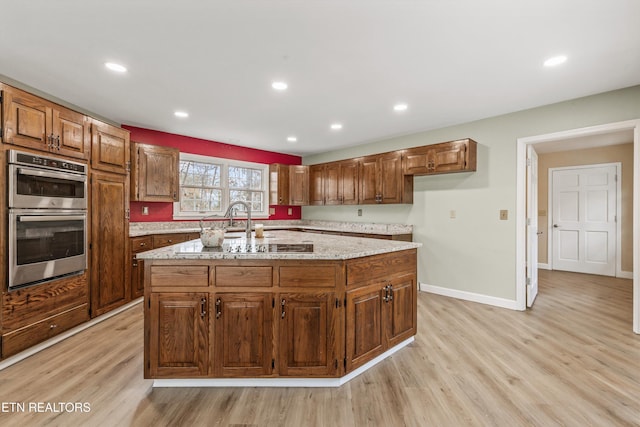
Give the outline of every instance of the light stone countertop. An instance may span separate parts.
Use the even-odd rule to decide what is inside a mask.
[[[265,230],[289,228],[304,229],[322,231],[347,232],[369,234],[396,235],[413,233],[413,226],[402,224],[387,224],[329,221],[311,220],[265,220],[255,219],[253,223],[263,223]],[[183,233],[200,232],[199,221],[169,221],[167,222],[142,222],[130,223],[129,237],[136,237],[154,234]],[[226,226],[227,221],[205,221],[204,225],[205,229],[222,227]],[[237,225],[232,230],[242,231],[245,226],[245,220],[236,220]]]
[[[252,238],[248,241],[243,232],[227,233],[222,248],[204,248],[199,239],[177,244],[163,248],[147,251],[137,254],[137,258],[144,259],[183,260],[232,259],[289,259],[312,260],[343,260],[417,248],[423,245],[419,243],[332,235],[314,234],[292,231],[279,230],[275,231],[265,231],[265,237],[260,239]],[[260,252],[260,249],[267,248],[269,244],[313,244],[313,252],[309,253],[295,252]],[[238,247],[244,248],[249,247],[248,252],[233,252]]]

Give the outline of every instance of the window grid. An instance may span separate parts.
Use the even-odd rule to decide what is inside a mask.
[[[251,206],[252,214],[257,215],[267,215],[268,206],[266,204],[268,165],[248,163],[237,164],[233,162],[215,158],[181,153],[180,168],[180,201],[174,204],[174,217],[180,218],[199,217],[210,215],[222,215],[233,201],[245,201]],[[236,208],[238,212],[244,212],[245,208],[239,204]]]

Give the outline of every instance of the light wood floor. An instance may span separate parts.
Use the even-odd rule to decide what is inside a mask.
[[[297,426],[640,426],[640,337],[632,333],[632,281],[558,272],[540,271],[540,294],[532,311],[516,312],[424,293],[419,295],[419,332],[414,343],[339,389],[269,389],[247,388],[208,389],[151,389],[151,382],[142,378],[142,309],[139,305],[0,372],[0,402],[88,402],[89,413],[0,413],[1,426]]]

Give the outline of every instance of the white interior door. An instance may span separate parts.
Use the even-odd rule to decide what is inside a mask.
[[[527,274],[526,299],[527,307],[531,307],[538,293],[538,157],[533,145],[528,145],[527,150],[527,187],[528,191],[527,198],[527,251],[526,274]]]
[[[611,276],[615,276],[616,248],[616,193],[617,189],[615,164],[567,169],[552,170],[552,209],[553,269]]]

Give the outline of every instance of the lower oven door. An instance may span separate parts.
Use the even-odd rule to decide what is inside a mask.
[[[9,215],[9,290],[54,279],[63,276],[81,272],[87,268],[87,262],[86,243],[87,239],[86,232],[87,214],[85,210],[74,211],[32,210],[10,210]]]

